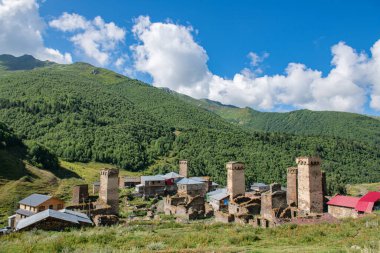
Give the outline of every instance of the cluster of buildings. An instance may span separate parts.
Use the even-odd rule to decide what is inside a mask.
[[[283,187],[279,184],[275,183],[268,185],[261,183],[255,183],[247,190],[243,163],[234,161],[226,163],[227,177],[227,184],[226,188],[221,188],[208,177],[189,177],[189,163],[185,160],[179,161],[179,173],[171,172],[164,175],[159,175],[135,177],[119,177],[119,169],[101,169],[100,174],[100,181],[92,184],[92,192],[90,196],[88,184],[78,185],[73,188],[71,204],[67,205],[60,199],[47,195],[33,194],[19,202],[19,209],[8,220],[9,226],[18,231],[34,229],[61,230],[66,227],[75,227],[116,224],[119,220],[119,188],[135,188],[135,196],[144,198],[163,197],[163,212],[168,215],[173,215],[180,219],[200,219],[214,216],[216,221],[225,222],[234,222],[250,224],[256,227],[273,227],[300,218],[319,218],[328,210],[328,214],[336,218],[354,217],[380,209],[380,192],[371,192],[361,197],[354,197],[337,195],[331,198],[326,196],[326,184],[325,175],[321,169],[321,160],[317,157],[300,157],[296,159],[297,167],[287,168],[287,188]]]
[[[78,227],[98,225],[111,225],[118,222],[119,200],[118,183],[119,179],[118,177],[119,173],[118,169],[104,169],[100,171],[99,194],[99,198],[89,196],[88,185],[78,185],[73,188],[73,193],[72,200],[70,205],[66,205],[64,201],[58,198],[47,195],[39,194],[33,194],[19,201],[19,206],[14,215],[8,217],[8,226],[15,231],[21,231],[34,229],[55,230],[61,230],[67,227]]]

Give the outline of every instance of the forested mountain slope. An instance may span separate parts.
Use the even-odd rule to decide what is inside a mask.
[[[380,122],[378,117],[373,117],[352,113],[328,111],[321,111],[299,110],[285,113],[267,112],[260,112],[247,107],[243,108],[228,105],[224,105],[218,102],[204,99],[198,100],[192,98],[184,95],[172,92],[172,94],[176,95],[183,100],[215,113],[230,122],[248,129],[256,131],[287,133],[299,135],[328,136],[338,137],[372,144],[380,146]]]
[[[225,163],[230,160],[240,160],[246,162],[246,173],[248,182],[263,181],[268,183],[276,181],[284,183],[286,178],[286,168],[293,165],[295,156],[320,154],[324,160],[323,167],[327,172],[330,191],[337,191],[347,183],[373,182],[380,181],[380,150],[373,145],[346,139],[315,136],[309,137],[275,133],[253,132],[231,124],[214,113],[179,98],[166,90],[153,87],[104,69],[97,68],[85,63],[77,63],[69,65],[54,64],[32,70],[10,71],[0,72],[0,120],[12,127],[18,135],[27,140],[38,141],[64,160],[85,162],[94,161],[114,164],[128,170],[141,171],[151,167],[157,172],[163,172],[175,168],[178,160],[186,158],[191,162],[190,173],[194,175],[211,175],[216,182],[224,183],[226,178]]]

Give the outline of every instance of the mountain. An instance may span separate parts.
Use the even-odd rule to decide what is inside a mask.
[[[2,54],[4,55],[0,55],[0,64],[1,68],[0,69],[9,70],[7,71],[24,70],[30,70],[32,69],[52,65],[55,63],[48,61],[41,61],[37,59],[30,55],[24,55],[19,57],[11,56],[13,55]]]
[[[380,146],[380,122],[378,117],[373,117],[352,113],[328,111],[321,111],[299,110],[285,113],[269,112],[260,112],[247,107],[241,108],[205,99],[197,100],[181,94],[175,93],[178,98],[214,113],[220,116],[224,119],[234,124],[250,130],[265,132],[269,132],[286,133],[298,135],[336,137],[343,138],[356,141],[369,143],[373,145]]]
[[[346,183],[380,182],[380,150],[373,144],[339,137],[309,136],[254,131],[232,124],[215,113],[180,98],[175,94],[120,75],[111,71],[95,67],[85,63],[77,63],[69,65],[53,64],[28,70],[0,72],[0,119],[14,130],[16,134],[27,142],[37,142],[65,161],[87,162],[94,161],[113,164],[130,171],[157,173],[175,170],[179,159],[190,159],[190,175],[210,175],[216,181],[222,184],[226,181],[225,163],[230,160],[240,160],[246,162],[246,175],[248,183],[256,181],[286,183],[286,168],[294,165],[294,158],[301,155],[320,155],[324,160],[323,168],[327,173],[330,192],[336,192],[344,188]],[[236,110],[232,105],[225,108]],[[210,101],[199,101],[205,103]]]

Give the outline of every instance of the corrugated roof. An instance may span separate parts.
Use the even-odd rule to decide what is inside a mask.
[[[270,186],[264,183],[257,182],[255,183],[254,183],[250,186],[253,187],[268,187]]]
[[[208,180],[206,178],[202,177],[190,177],[190,179],[201,182],[208,182]]]
[[[176,183],[178,184],[187,185],[202,184],[204,183],[202,182],[187,178],[184,178],[182,179]]]
[[[52,198],[52,196],[45,195],[39,194],[33,194],[29,196],[20,201],[19,204],[27,205],[30,206],[35,207],[39,205]]]
[[[348,196],[336,195],[327,202],[327,205],[331,205],[344,207],[355,208],[359,200],[359,198],[357,197]]]
[[[93,185],[96,186],[100,186],[100,182],[94,182]]]
[[[22,209],[17,209],[15,213],[26,216],[28,216],[28,217],[35,214],[35,212],[32,212],[28,210]]]
[[[74,224],[79,224],[79,222],[83,222],[87,223],[92,224],[92,222],[86,215],[86,218],[83,217],[82,214],[72,214],[74,213],[78,213],[72,211],[69,214],[66,209],[66,211],[56,211],[51,209],[47,209],[47,210],[41,212],[24,219],[22,219],[17,223],[16,230],[20,230],[43,220],[49,217],[70,222]]]
[[[170,172],[166,174],[163,176],[163,177],[167,179],[176,178],[182,178],[184,177],[175,172]]]
[[[210,199],[214,199],[219,201],[221,200],[229,197],[229,194],[222,192],[209,196]]]
[[[166,179],[161,175],[156,175],[152,176],[141,176],[141,182],[144,183],[146,181],[163,181]]]
[[[227,188],[223,188],[219,189],[206,193],[207,196],[210,196],[221,193],[227,193]]]
[[[371,213],[374,205],[375,203],[376,202],[380,200],[380,192],[368,192],[367,194],[360,198],[355,208],[358,211],[364,212]]]

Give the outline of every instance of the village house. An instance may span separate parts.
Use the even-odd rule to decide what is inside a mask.
[[[197,181],[192,179],[184,178],[177,182],[178,191],[178,195],[183,196],[190,196],[194,197],[196,196],[200,196],[204,197],[206,192],[205,187],[206,187],[204,183],[204,182]]]
[[[332,198],[327,202],[328,208],[328,213],[334,217],[339,218],[346,218],[350,217],[355,218],[359,216],[360,214],[371,213],[376,210],[380,210],[380,192],[368,192],[367,194],[361,197],[356,197],[337,195]]]
[[[58,210],[62,209],[64,206],[64,202],[61,200],[57,198],[47,195],[37,194],[33,194],[23,199],[19,202],[19,208],[16,212],[15,221],[10,223],[17,225],[18,222],[23,219],[31,216],[39,212],[41,212],[47,209]]]
[[[15,230],[18,231],[30,230],[34,229],[53,230],[59,231],[64,229],[67,227],[73,227],[92,226],[93,224],[90,218],[86,215],[81,213],[68,210],[65,209],[57,211],[52,209],[48,209],[21,220],[17,224]]]
[[[156,176],[141,176],[141,184],[137,185],[136,186],[136,192],[146,197],[163,196],[165,192],[165,186],[166,188],[165,180],[166,180],[163,176],[159,175],[154,175]]]
[[[127,188],[132,188],[141,183],[141,177],[137,176],[136,177],[130,176],[122,176],[124,177],[119,177],[119,187],[120,189]]]

